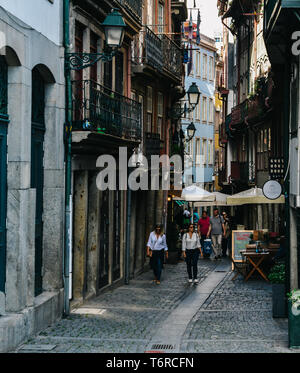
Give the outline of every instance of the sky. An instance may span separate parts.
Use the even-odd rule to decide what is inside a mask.
[[[191,0],[187,0],[187,7],[193,9],[192,14],[194,23],[197,23],[197,17],[198,9],[200,9],[201,21],[200,32],[205,35],[210,37],[214,37],[214,33],[222,30],[222,25],[220,17],[218,17],[217,0]],[[190,17],[190,9],[188,9],[188,20]],[[196,4],[196,8],[194,8],[194,1]]]

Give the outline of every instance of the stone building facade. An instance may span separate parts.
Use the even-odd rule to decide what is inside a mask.
[[[62,1],[49,2],[45,0],[36,5],[35,0],[13,2],[2,0],[0,6],[0,83],[1,90],[0,121],[1,166],[0,177],[1,197],[0,258],[0,351],[7,351],[46,326],[62,315],[63,304],[62,258],[64,206],[64,146],[63,142],[64,106],[64,69],[62,39]],[[43,22],[40,14],[47,14],[47,22]]]

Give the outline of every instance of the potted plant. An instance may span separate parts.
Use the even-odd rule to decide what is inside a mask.
[[[287,307],[285,293],[285,263],[278,263],[272,267],[268,277],[272,285],[272,308],[273,318],[283,318],[287,317]]]
[[[289,336],[289,347],[292,348],[300,348],[300,290],[298,289],[294,289],[293,291],[287,294],[288,298],[288,306],[289,318],[288,322]]]

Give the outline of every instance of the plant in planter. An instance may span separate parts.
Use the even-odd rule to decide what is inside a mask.
[[[292,348],[300,348],[300,290],[298,289],[294,289],[293,291],[287,294],[288,298],[289,323],[289,347]]]
[[[283,318],[287,317],[287,310],[285,292],[285,263],[279,263],[274,265],[269,273],[268,278],[272,285],[272,308],[273,318]]]

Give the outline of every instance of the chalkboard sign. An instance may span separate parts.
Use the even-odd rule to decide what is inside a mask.
[[[242,262],[243,260],[242,256],[240,253],[241,250],[245,250],[246,249],[246,245],[249,244],[250,240],[251,240],[250,236],[252,235],[254,231],[252,230],[233,230],[232,233],[232,257],[235,262]]]

